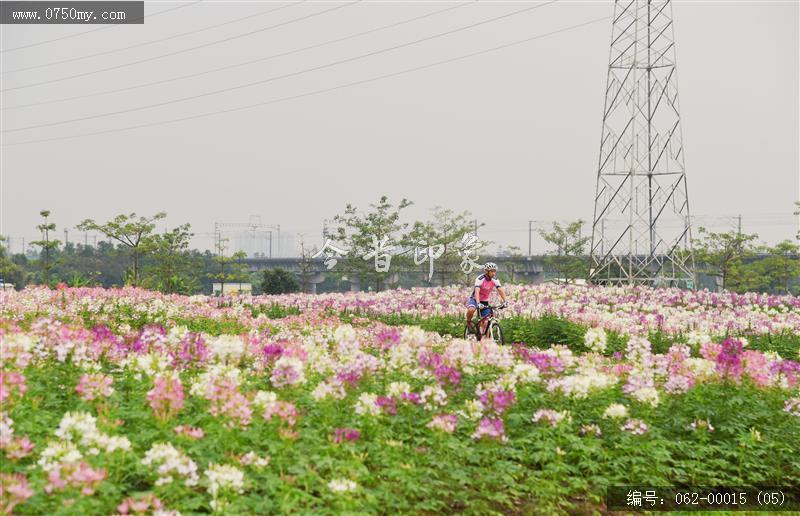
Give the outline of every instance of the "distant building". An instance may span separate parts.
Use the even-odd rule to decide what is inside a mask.
[[[252,284],[243,282],[224,283],[224,287],[222,283],[212,283],[212,295],[248,295],[246,296],[252,295]]]

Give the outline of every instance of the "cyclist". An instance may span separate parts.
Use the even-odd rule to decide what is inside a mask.
[[[484,273],[478,276],[475,281],[472,293],[467,303],[467,325],[470,332],[475,332],[476,328],[472,321],[473,316],[480,303],[480,318],[488,314],[490,310],[488,301],[492,290],[496,287],[504,306],[506,302],[506,296],[498,279],[495,277],[497,272],[497,265],[492,262],[487,262],[484,266]]]

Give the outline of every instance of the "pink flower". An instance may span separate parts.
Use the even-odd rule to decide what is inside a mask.
[[[139,498],[130,497],[124,500],[117,508],[118,513],[125,515],[133,513],[134,514],[144,514],[151,510],[152,508],[153,512],[163,509],[163,502],[152,494],[149,493]]]
[[[205,435],[203,430],[200,428],[187,425],[179,425],[174,428],[175,433],[181,436],[184,436],[196,440],[201,439]]]
[[[7,456],[10,460],[15,461],[30,455],[35,446],[26,435],[25,437],[17,437],[12,441],[2,446]]]
[[[156,418],[162,421],[166,421],[175,415],[183,408],[184,402],[184,390],[179,378],[171,376],[166,376],[158,375],[154,381],[154,387],[147,394],[147,398]]]
[[[83,495],[88,496],[94,493],[101,481],[105,479],[107,475],[107,471],[103,469],[94,469],[85,462],[80,462],[79,464],[63,463],[57,464],[48,474],[48,483],[44,490],[49,494],[71,487],[80,489]]]
[[[216,380],[212,385],[207,398],[210,402],[209,412],[215,416],[222,416],[228,420],[226,424],[229,426],[235,426],[244,427],[250,424],[252,417],[252,409],[249,401],[238,389],[235,381],[229,378],[222,378]]]
[[[443,413],[443,414],[434,415],[431,421],[426,426],[429,428],[447,433],[453,433],[456,429],[458,421],[458,417],[454,414]]]
[[[341,443],[345,441],[357,441],[360,437],[360,431],[356,429],[350,428],[336,428],[332,437],[333,442],[337,443]]]
[[[643,421],[639,419],[628,419],[625,423],[621,428],[622,431],[628,432],[634,435],[641,435],[645,433],[649,430],[648,425]]]
[[[16,396],[21,397],[27,392],[26,379],[23,374],[13,371],[0,371],[0,404],[2,404],[11,398],[16,390]]]
[[[0,473],[0,512],[7,514],[13,514],[14,507],[33,496],[34,492],[29,486],[27,478],[22,474],[12,474]]]
[[[96,399],[109,397],[113,394],[114,390],[112,386],[113,380],[110,376],[102,374],[83,374],[75,390],[84,401],[92,401]]]
[[[486,438],[504,443],[508,442],[508,439],[504,432],[503,420],[499,418],[484,417],[480,421],[475,431],[472,436],[473,438],[478,439]]]

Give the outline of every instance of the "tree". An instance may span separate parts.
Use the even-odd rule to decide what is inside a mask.
[[[155,228],[155,222],[166,217],[166,212],[160,212],[150,217],[137,216],[135,212],[128,215],[122,214],[103,224],[99,224],[91,219],[86,219],[76,227],[81,231],[98,231],[104,234],[109,238],[119,242],[131,254],[132,266],[131,272],[128,276],[129,282],[135,286],[140,285],[140,258],[149,251],[149,245],[152,241],[152,234]]]
[[[194,290],[193,278],[188,277],[191,266],[191,260],[188,254],[190,240],[193,235],[190,231],[191,226],[187,223],[179,226],[165,233],[153,235],[148,245],[153,262],[152,266],[148,268],[149,275],[145,280],[145,284],[166,293],[189,293]]]
[[[792,287],[797,283],[800,276],[800,261],[798,257],[799,245],[789,240],[785,240],[772,247],[764,249],[768,254],[766,257],[737,264],[733,269],[736,273],[731,275],[736,280],[731,282],[731,289],[741,292],[752,291],[757,291],[781,294],[792,294]]]
[[[509,283],[514,283],[517,270],[516,262],[522,259],[523,255],[519,246],[509,246],[508,249],[511,260],[507,263],[506,268],[509,275]]]
[[[219,266],[219,271],[210,277],[220,283],[220,295],[224,296],[224,287],[225,283],[244,282],[246,274],[240,261],[246,258],[246,253],[242,251],[238,251],[231,256],[226,256],[225,253],[228,249],[227,245],[228,239],[226,238],[218,237],[215,243],[215,248],[216,254],[214,258],[215,263]]]
[[[545,258],[545,264],[567,282],[579,277],[585,277],[588,271],[587,262],[585,258],[585,248],[591,237],[581,237],[584,221],[579,219],[564,226],[557,222],[553,222],[552,231],[538,230],[544,240],[555,247],[555,252]]]
[[[711,274],[721,276],[722,289],[726,289],[742,277],[743,269],[741,268],[742,260],[746,257],[752,256],[755,252],[755,247],[753,243],[757,238],[758,234],[744,234],[733,230],[723,233],[710,232],[700,226],[699,232],[704,238],[693,241],[696,262],[708,270]]]
[[[291,272],[281,268],[263,270],[261,288],[263,293],[270,294],[281,294],[294,292],[298,291],[300,287],[296,278]]]
[[[300,236],[300,261],[299,263],[300,275],[302,282],[302,289],[304,293],[308,293],[309,289],[310,279],[314,264],[311,258],[317,252],[316,247],[310,250],[306,250],[302,233]]]
[[[12,261],[7,254],[7,250],[3,243],[6,239],[2,236],[0,236],[0,283],[5,284],[14,284],[17,288],[21,287],[22,280],[24,275],[23,269]]]
[[[796,201],[794,206],[798,209],[792,213],[796,216],[800,216],[800,201]],[[796,239],[800,241],[800,230],[799,228],[796,234]]]
[[[355,207],[348,203],[343,214],[337,215],[333,219],[338,225],[334,231],[337,243],[345,246],[347,254],[342,260],[349,274],[354,275],[362,283],[373,283],[377,291],[381,290],[389,277],[391,264],[400,265],[408,260],[402,255],[389,256],[386,261],[386,254],[393,254],[389,248],[406,243],[405,234],[400,234],[409,224],[399,222],[400,212],[413,203],[403,198],[396,207],[383,195],[378,204],[370,204],[371,211],[360,213]]]
[[[447,285],[464,280],[467,272],[461,268],[462,260],[459,250],[463,248],[465,236],[474,235],[475,231],[475,224],[469,212],[456,213],[452,210],[437,206],[432,211],[433,217],[431,221],[415,221],[405,240],[409,246],[423,248],[431,247],[434,260],[434,270],[439,279],[440,285]],[[430,269],[430,255],[423,254],[419,259],[426,259],[418,266],[424,273],[427,280]],[[475,260],[479,260],[477,253],[484,248],[489,242],[475,238],[474,244]]]
[[[37,226],[42,236],[42,240],[34,241],[31,244],[40,248],[39,256],[39,260],[41,267],[43,281],[46,285],[50,285],[50,272],[54,265],[51,261],[51,255],[53,251],[57,249],[60,244],[60,240],[50,240],[50,231],[54,232],[56,228],[55,223],[48,223],[48,218],[50,214],[50,210],[43,210],[39,213],[44,219],[43,223]]]

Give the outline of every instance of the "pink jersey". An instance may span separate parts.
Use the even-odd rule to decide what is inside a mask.
[[[486,274],[482,274],[477,277],[474,286],[480,288],[479,295],[479,301],[483,302],[489,300],[490,295],[492,291],[495,287],[501,287],[500,281],[496,278],[489,278]]]

